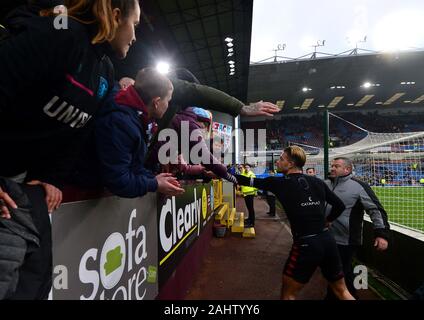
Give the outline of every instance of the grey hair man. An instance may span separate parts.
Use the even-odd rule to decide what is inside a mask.
[[[349,158],[343,157],[338,157],[333,160],[331,164],[330,179],[326,181],[331,190],[342,200],[346,207],[342,214],[333,222],[330,229],[336,240],[343,265],[347,286],[352,295],[356,297],[356,291],[353,285],[353,276],[352,261],[356,251],[362,244],[363,221],[364,211],[370,216],[373,226],[375,239],[374,244],[375,250],[383,251],[387,249],[390,228],[386,211],[369,185],[355,178],[352,173],[353,169],[353,162]],[[328,290],[327,298],[330,298],[331,290]],[[327,214],[331,207],[327,206]]]

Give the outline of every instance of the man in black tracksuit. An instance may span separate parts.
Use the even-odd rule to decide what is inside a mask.
[[[332,191],[342,200],[346,207],[342,214],[332,223],[330,230],[335,238],[342,261],[346,280],[346,284],[352,295],[356,296],[356,291],[353,284],[354,280],[352,261],[356,251],[362,244],[362,234],[364,211],[370,216],[373,224],[375,239],[374,245],[377,250],[382,251],[386,250],[388,246],[389,232],[390,228],[386,212],[373,191],[366,183],[353,177],[352,172],[353,168],[353,164],[350,159],[343,157],[339,157],[332,160],[331,169],[330,180],[326,182]],[[331,299],[335,297],[329,289],[327,299]],[[328,212],[332,209],[329,205]]]
[[[285,265],[283,274],[282,299],[294,299],[303,286],[307,283],[318,266],[337,296],[341,299],[353,299],[346,288],[340,259],[334,239],[328,231],[327,224],[333,221],[342,213],[345,208],[342,201],[327,187],[323,181],[317,178],[302,174],[302,168],[306,160],[306,156],[302,148],[294,145],[285,149],[277,163],[279,170],[284,173],[285,177],[270,177],[263,179],[250,178],[240,175],[236,175],[239,184],[251,186],[260,189],[273,192],[283,206],[290,223],[293,237],[293,246]],[[325,217],[325,202],[332,203],[332,210],[329,216]]]

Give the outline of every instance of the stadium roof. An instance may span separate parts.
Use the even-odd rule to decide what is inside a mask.
[[[195,74],[201,83],[217,88],[244,101],[247,99],[247,89],[249,66],[253,5],[253,1],[231,0],[180,0],[176,1],[162,0],[143,0],[142,4],[143,10],[142,25],[138,33],[138,40],[125,62],[117,62],[119,75],[130,74],[139,68],[146,65],[154,65],[160,60],[168,61],[173,67],[185,67]],[[234,61],[235,70],[234,74],[230,76],[230,61]]]
[[[114,61],[117,71],[117,77],[126,76],[134,77],[138,69],[147,66],[154,66],[161,60],[170,63],[172,67],[184,67],[190,70],[202,83],[219,89],[246,102],[249,66],[253,5],[253,0],[180,0],[176,1],[162,0],[142,0],[142,23],[137,33],[138,40],[131,50],[127,59],[120,61]],[[23,0],[2,0],[2,5],[0,9],[0,22],[6,13],[19,5],[27,2]],[[234,62],[235,69],[234,74],[230,75],[230,61]],[[230,44],[224,39],[231,38]]]
[[[248,92],[248,101],[266,100],[275,102],[282,107],[284,113],[297,113],[316,112],[327,108],[332,111],[343,111],[395,109],[416,107],[424,109],[424,53],[424,51],[347,56],[275,63],[251,65],[250,70]]]

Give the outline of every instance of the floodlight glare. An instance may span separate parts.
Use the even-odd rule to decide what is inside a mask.
[[[165,74],[169,73],[170,69],[170,65],[168,63],[164,62],[159,62],[156,67],[156,68],[160,73]]]

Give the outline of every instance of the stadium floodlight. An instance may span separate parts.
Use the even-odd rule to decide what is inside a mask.
[[[373,85],[369,82],[365,82],[363,85],[364,88],[369,88]]]
[[[303,92],[307,92],[312,90],[312,89],[307,87],[303,87],[302,90]]]
[[[226,37],[224,41],[227,42],[231,42],[234,40],[232,38],[228,37],[227,38]]]
[[[228,52],[233,52],[234,50],[234,48],[228,48]]]
[[[170,66],[169,63],[165,62],[159,62],[156,67],[156,68],[160,73],[164,74],[168,74],[170,70]]]
[[[227,46],[231,48],[232,46],[233,48],[233,43],[229,42],[228,44],[227,42]]]
[[[227,62],[230,64],[231,66],[231,64],[235,64],[235,62],[231,60]]]
[[[227,57],[231,57],[235,54],[233,52],[229,52],[231,53],[228,53]]]

